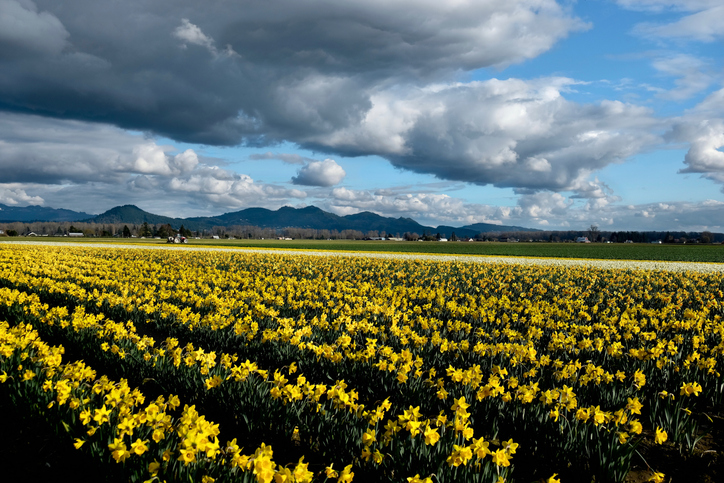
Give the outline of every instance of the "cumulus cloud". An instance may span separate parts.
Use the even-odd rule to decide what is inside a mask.
[[[206,36],[198,26],[191,23],[189,19],[183,18],[180,25],[173,32],[174,36],[183,41],[183,47],[186,48],[186,43],[197,45],[204,47],[212,54],[216,56],[220,55],[212,38]],[[237,54],[233,50],[230,45],[228,45],[223,53],[227,55],[233,55]]]
[[[11,183],[0,183],[0,203],[3,204],[12,206],[17,205],[23,206],[34,205],[44,205],[45,202],[43,198],[39,196],[34,196],[28,195],[26,191],[19,184]]]
[[[603,204],[579,203],[576,197],[567,197],[559,193],[539,192],[521,195],[515,206],[496,206],[469,202],[443,194],[397,193],[393,190],[378,190],[374,191],[354,190],[340,187],[333,189],[326,208],[340,215],[371,211],[382,215],[411,217],[420,223],[435,226],[442,223],[457,226],[467,225],[481,222],[544,229],[564,229],[584,230],[593,224],[604,230],[643,230],[724,231],[724,202],[709,200],[697,203],[685,202],[650,203],[637,205],[624,205],[615,200]]]
[[[715,182],[724,185],[724,116],[724,88],[711,94],[695,107],[676,120],[666,137],[671,141],[688,143],[689,148],[683,162],[688,166],[679,172],[684,173],[698,173]]]
[[[682,173],[704,173],[709,174],[720,173],[724,174],[724,139],[724,119],[704,120],[697,123],[693,122],[687,122],[677,125],[674,130],[674,135],[677,139],[686,140],[691,144],[685,158],[686,169],[681,170]]]
[[[332,159],[326,159],[323,161],[313,161],[306,164],[298,171],[297,176],[292,178],[292,184],[311,186],[329,187],[340,183],[346,175],[345,170]]]
[[[437,85],[413,91],[403,98],[396,93],[382,92],[372,98],[373,106],[360,124],[340,129],[326,136],[310,138],[309,143],[353,154],[363,154],[370,149],[390,160],[395,166],[422,173],[431,173],[442,179],[509,187],[556,191],[574,189],[594,171],[612,163],[618,162],[661,140],[653,132],[659,123],[648,109],[615,101],[604,101],[598,104],[582,105],[566,100],[561,93],[574,82],[563,78],[549,78],[530,81],[514,79]]]
[[[467,221],[471,223],[485,220],[487,222],[499,222],[497,218],[503,213],[496,207],[466,204],[463,200],[439,193],[398,193],[393,190],[353,190],[343,187],[333,188],[326,207],[331,211],[341,215],[357,213],[363,211],[370,211],[384,216],[403,217],[411,217],[423,223],[437,224],[441,222],[460,222]]]
[[[54,207],[65,207],[93,213],[98,211],[99,203],[106,208],[129,202],[128,196],[131,192],[135,199],[148,200],[153,208],[156,202],[174,194],[180,195],[185,204],[193,201],[206,208],[215,211],[227,208],[237,208],[250,205],[266,206],[306,197],[304,191],[255,182],[248,176],[205,164],[192,148],[177,153],[172,146],[166,146],[108,125],[75,121],[68,121],[18,114],[0,113],[0,130],[5,138],[0,140],[0,170],[3,182],[0,186],[0,203],[24,205],[47,203]],[[45,193],[42,197],[34,193]]]
[[[188,149],[182,153],[171,156],[167,155],[165,151],[169,150],[150,142],[134,146],[132,153],[132,163],[130,170],[137,173],[165,175],[176,175],[188,172],[194,169],[198,164],[198,156],[192,149]]]
[[[255,205],[266,204],[271,200],[286,200],[290,198],[306,198],[305,191],[287,189],[271,185],[256,184],[253,179],[247,175],[235,173],[215,167],[206,167],[197,171],[186,177],[175,177],[168,181],[167,187],[170,192],[182,193],[214,204],[214,205],[229,208],[248,207],[250,203]]]

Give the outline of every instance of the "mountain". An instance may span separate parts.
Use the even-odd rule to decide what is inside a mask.
[[[337,230],[355,230],[363,232],[377,231],[381,236],[389,233],[402,235],[407,232],[423,235],[427,234],[434,235],[438,233],[444,237],[450,237],[454,231],[457,237],[473,237],[481,232],[502,231],[508,232],[519,231],[538,231],[526,228],[482,223],[460,227],[454,227],[442,225],[437,227],[424,226],[410,218],[391,218],[368,212],[339,216],[313,206],[298,209],[286,206],[274,211],[263,208],[251,208],[211,217],[174,218],[147,212],[133,205],[118,206],[96,216],[64,210],[57,210],[39,207],[11,208],[17,213],[26,210],[23,219],[17,214],[9,218],[3,218],[6,209],[5,205],[0,205],[0,221],[82,221],[101,224],[120,224],[139,225],[145,222],[151,225],[169,224],[178,229],[181,225],[193,231],[207,230],[219,226],[223,227],[238,226],[254,226],[262,228],[299,228]]]
[[[145,211],[133,205],[123,205],[111,209],[99,215],[84,221],[101,224],[113,224],[117,223],[132,224],[141,224],[145,222],[151,225],[162,224],[180,225],[184,220],[153,214]]]
[[[65,209],[56,209],[39,206],[38,205],[23,207],[17,207],[0,204],[0,222],[23,222],[27,223],[39,221],[42,222],[54,222],[77,221],[85,220],[93,216],[89,214]]]

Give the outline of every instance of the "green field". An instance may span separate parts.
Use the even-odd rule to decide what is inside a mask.
[[[463,242],[409,242],[346,240],[232,240],[203,240],[189,240],[189,246],[230,247],[346,251],[443,254],[564,258],[703,262],[724,263],[724,246],[720,245],[610,244],[541,243]],[[0,241],[37,241],[60,242],[152,244],[166,245],[165,240],[149,239],[126,239],[106,238],[102,239],[47,237],[49,238],[4,238]]]

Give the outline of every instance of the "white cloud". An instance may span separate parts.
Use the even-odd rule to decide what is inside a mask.
[[[165,146],[107,125],[74,121],[66,121],[18,114],[0,113],[0,130],[3,134],[0,144],[0,170],[3,180],[0,197],[11,204],[47,203],[54,207],[66,207],[91,213],[98,212],[99,199],[106,198],[102,203],[107,208],[129,202],[129,192],[135,199],[148,200],[152,207],[169,195],[180,194],[184,207],[191,200],[208,209],[236,208],[249,205],[262,206],[306,197],[304,191],[255,182],[248,176],[204,164],[192,148],[175,154],[173,146]],[[45,193],[42,197],[34,193]]]
[[[307,140],[329,148],[360,155],[370,151],[387,158],[396,166],[417,172],[433,174],[442,179],[498,186],[561,191],[573,189],[594,171],[622,160],[661,141],[654,133],[659,123],[648,109],[615,101],[604,101],[595,105],[583,105],[568,101],[561,95],[574,81],[562,78],[547,78],[530,81],[515,79],[436,85],[402,94],[398,90],[383,91],[371,97],[373,105],[361,122]]]
[[[567,197],[562,194],[545,191],[520,195],[515,206],[497,206],[467,202],[462,199],[443,194],[427,193],[402,193],[395,190],[352,190],[341,187],[332,190],[326,209],[340,215],[369,211],[385,216],[400,217],[410,217],[425,225],[435,226],[441,224],[460,226],[482,222],[553,230],[560,229],[586,230],[591,225],[597,225],[603,230],[617,231],[638,230],[724,231],[724,202],[709,200],[697,203],[673,201],[635,205],[622,205],[606,186],[597,181],[590,183],[590,198],[584,203],[580,203],[580,197]]]
[[[671,141],[688,143],[689,147],[684,160],[687,167],[679,171],[683,173],[700,173],[705,177],[717,183],[724,185],[724,88],[711,94],[700,103],[675,121],[667,137]]]
[[[303,164],[315,161],[314,159],[304,157],[298,154],[292,153],[276,153],[269,151],[263,153],[255,154],[251,154],[249,157],[250,160],[270,160],[274,159],[282,161],[289,164]]]
[[[724,37],[724,32],[721,28],[724,18],[724,7],[719,0],[618,0],[619,4],[626,8],[637,10],[646,10],[654,12],[661,12],[669,10],[690,13],[671,23],[642,23],[636,26],[636,31],[642,35],[664,39],[677,39],[693,40],[705,42],[712,42]]]
[[[189,19],[183,18],[181,24],[174,31],[174,36],[186,42],[205,47],[211,51],[216,52],[214,45],[214,41],[203,33],[199,27],[191,23]]]
[[[653,62],[653,67],[663,74],[670,76],[677,77],[675,81],[676,88],[666,91],[662,91],[658,95],[664,99],[679,100],[687,99],[700,92],[705,90],[711,85],[715,78],[711,70],[712,63],[686,54],[678,54],[671,57],[658,59]]]
[[[177,175],[191,171],[199,164],[198,157],[194,151],[189,149],[172,157],[167,155],[168,147],[159,146],[152,142],[134,146],[132,151],[133,161],[129,171],[137,173],[163,175],[167,176],[172,175]]]
[[[253,179],[247,175],[233,173],[229,171],[213,167],[204,167],[184,178],[172,178],[167,185],[169,192],[178,193],[211,203],[217,207],[234,208],[265,205],[271,200],[286,200],[290,198],[297,198],[302,199],[306,197],[306,192],[298,190],[291,190],[275,186],[255,183]]]
[[[676,137],[690,142],[690,148],[685,157],[685,162],[688,167],[680,172],[685,173],[724,173],[724,139],[724,120],[703,120],[697,123],[691,122],[676,126]]]
[[[180,25],[174,30],[173,35],[184,42],[183,47],[186,48],[186,43],[188,43],[204,47],[215,57],[219,55],[219,53],[212,38],[205,35],[199,27],[190,22],[188,18],[183,18]],[[229,44],[222,53],[228,56],[237,55],[233,50]]]
[[[21,185],[14,183],[0,183],[0,203],[13,206],[17,205],[21,206],[36,205],[44,205],[45,203],[44,199],[39,196],[34,196],[28,195]]]
[[[293,183],[299,185],[329,187],[340,183],[346,175],[344,169],[331,159],[326,159],[323,161],[313,161],[300,168],[296,176],[291,179]]]
[[[617,0],[617,3],[622,6],[634,10],[647,10],[657,12],[663,11],[669,9],[683,11],[696,11],[721,5],[719,0]]]

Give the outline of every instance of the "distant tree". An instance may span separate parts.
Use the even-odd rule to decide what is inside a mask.
[[[74,233],[80,232],[79,228],[78,230],[74,225],[71,225],[69,228],[69,232]]]
[[[182,224],[179,230],[179,233],[183,236],[188,238],[192,236],[192,231],[184,227]]]
[[[713,239],[713,237],[712,233],[708,231],[703,231],[705,232],[702,232],[700,237],[701,243],[705,243],[707,244],[712,243]]]
[[[596,225],[592,224],[589,229],[588,231],[589,239],[592,243],[593,242],[597,241],[599,234],[599,227]]]
[[[11,237],[15,237],[18,236],[18,232],[15,230],[8,230],[7,233],[7,235]]]
[[[124,225],[122,232],[123,239],[124,238],[130,238],[131,236],[131,232],[128,226],[126,225]]]
[[[453,241],[458,241],[458,239],[454,231],[453,231],[451,235],[451,236],[450,240]]]
[[[170,237],[175,235],[175,231],[173,229],[170,225],[171,224],[164,224],[159,227],[158,232],[157,232],[159,237],[166,238]]]
[[[141,228],[139,235],[142,237],[150,237],[154,234],[153,233],[147,222],[144,222]]]

